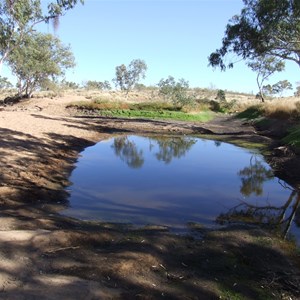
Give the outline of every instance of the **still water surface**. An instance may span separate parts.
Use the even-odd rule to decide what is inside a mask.
[[[153,224],[167,226],[174,231],[185,231],[187,223],[192,222],[200,223],[206,226],[213,226],[230,223],[269,223],[281,225],[284,235],[288,230],[299,238],[299,229],[295,222],[300,223],[300,215],[297,209],[299,202],[299,196],[287,185],[274,176],[269,166],[257,152],[238,147],[225,143],[185,136],[175,137],[154,136],[150,137],[132,136],[119,136],[100,142],[84,151],[71,175],[70,199],[70,207],[62,214],[86,220],[97,220],[109,222],[131,223],[137,225]]]

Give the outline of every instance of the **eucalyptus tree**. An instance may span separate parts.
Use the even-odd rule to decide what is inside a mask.
[[[287,80],[281,80],[283,81],[278,81],[278,82],[272,85],[269,85],[263,86],[263,90],[264,94],[274,95],[278,95],[282,96],[283,92],[284,92],[288,90],[292,90],[293,88],[291,83]]]
[[[109,82],[110,81],[104,80],[106,81],[101,81],[89,80],[86,82],[84,82],[84,88],[88,90],[111,90],[111,86]]]
[[[161,79],[157,85],[159,88],[159,93],[165,97],[165,98],[170,100],[172,101],[174,105],[179,105],[183,106],[192,103],[193,99],[188,93],[189,89],[189,82],[182,78],[177,81],[175,79],[173,76],[167,76],[169,77],[165,79]]]
[[[228,67],[233,67],[233,61],[226,62],[225,58],[231,53],[235,54],[243,59],[253,59],[254,57],[265,56],[275,57],[284,61],[294,61],[300,68],[300,0],[243,0],[245,6],[241,11],[240,15],[236,15],[230,19],[225,31],[225,35],[222,41],[222,47],[209,55],[209,64],[214,67],[220,67],[223,71]]]
[[[7,60],[12,51],[18,47],[21,47],[27,34],[29,34],[33,31],[37,24],[44,22],[49,23],[52,19],[56,25],[59,17],[65,14],[66,11],[73,8],[78,2],[84,3],[84,0],[53,0],[48,5],[46,11],[42,9],[41,0],[0,0],[0,72],[4,62]]]
[[[14,49],[9,58],[9,66],[11,67],[12,73],[18,78],[18,89],[19,91],[18,96],[24,95],[30,97],[33,91],[42,86],[48,81],[50,80],[54,81],[64,74],[67,69],[75,66],[74,57],[69,46],[63,45],[59,39],[50,34],[34,33],[25,36],[24,43],[24,47],[19,47]]]
[[[273,85],[273,92],[274,94],[278,94],[282,95],[283,92],[288,90],[292,90],[293,88],[292,84],[287,80],[282,80],[274,84]]]
[[[256,79],[259,90],[259,95],[263,103],[265,99],[264,94],[263,84],[273,73],[283,71],[285,66],[283,61],[273,56],[260,56],[258,57],[253,59],[246,64],[251,68],[251,69],[257,73],[257,75]]]
[[[144,60],[138,59],[134,59],[136,60],[132,60],[128,66],[122,65],[116,67],[115,72],[116,70],[116,76],[113,80],[113,83],[114,81],[116,87],[119,87],[122,91],[126,91],[127,96],[129,92],[140,80],[145,78],[145,74],[147,70],[147,66]]]

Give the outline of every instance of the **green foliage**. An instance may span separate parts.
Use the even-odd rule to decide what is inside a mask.
[[[300,43],[300,4],[299,0],[243,0],[244,7],[239,15],[235,15],[229,22],[226,28],[225,36],[222,41],[222,47],[214,52],[209,56],[209,64],[214,67],[219,66],[223,71],[228,67],[232,67],[234,63],[225,64],[224,60],[227,55],[232,52],[244,59],[251,59],[261,56],[266,56],[276,57],[282,60],[288,60],[296,62],[300,67],[300,59],[299,55]]]
[[[139,103],[131,104],[130,107],[131,109],[136,110],[140,110],[157,111],[165,110],[168,111],[179,111],[180,109],[180,107],[175,106],[167,102],[141,102],[143,103]]]
[[[239,293],[233,290],[225,289],[221,287],[220,289],[221,291],[222,297],[221,295],[220,299],[231,300],[243,300],[245,299],[242,294]]]
[[[212,119],[213,118],[213,114],[209,112],[203,112],[196,114],[190,114],[182,112],[170,111],[156,111],[132,110],[126,109],[128,110],[119,110],[99,111],[99,114],[103,116],[118,117],[140,118],[159,119],[170,119],[184,121],[206,122]]]
[[[268,85],[264,85],[261,90],[262,94],[265,96],[272,96],[273,94],[273,86],[269,84]],[[259,92],[257,95],[256,93],[256,98],[259,99],[261,99],[261,96]]]
[[[220,100],[221,101],[226,101],[226,97],[225,92],[224,90],[218,90],[217,93],[216,99]]]
[[[194,101],[193,97],[192,97],[188,95],[189,85],[188,81],[187,81],[183,79],[179,79],[176,83],[176,80],[171,76],[170,76],[166,79],[161,79],[159,83],[158,84],[159,90],[159,94],[163,95],[165,99],[171,100],[173,104],[178,106],[178,105],[182,107],[188,105],[192,105],[190,104]]]
[[[64,79],[63,81],[62,79],[61,86],[63,88],[68,89],[75,90],[80,88],[80,85],[78,83],[74,82],[67,81]]]
[[[221,112],[221,106],[220,102],[214,100],[210,100],[209,102],[208,100],[209,107],[212,111],[217,112]]]
[[[48,5],[48,14],[44,17],[46,22],[47,21],[48,21],[59,16],[63,15],[67,10],[72,9],[76,6],[79,1],[82,4],[84,4],[84,0],[58,0],[56,1],[50,2]]]
[[[54,92],[57,96],[64,88],[59,82],[52,80],[48,78],[44,79],[39,85],[39,89],[42,91],[49,91]],[[20,95],[20,90],[19,93]],[[26,93],[25,94],[26,96]]]
[[[264,94],[263,82],[267,80],[274,73],[283,71],[285,66],[283,61],[273,56],[261,56],[253,58],[248,62],[248,65],[253,71],[257,73],[257,77],[256,79],[259,90],[259,94],[260,98],[261,99],[263,103],[265,99]]]
[[[281,81],[280,81],[276,83],[272,86],[272,90],[273,94],[278,94],[282,95],[282,93],[286,90],[292,90],[292,84],[287,80],[283,80]]]
[[[139,103],[131,104],[124,102],[100,101],[94,101],[92,102],[80,102],[74,103],[69,107],[74,107],[78,109],[89,110],[96,112],[103,116],[118,117],[136,117],[140,118],[163,119],[170,119],[186,121],[196,121],[205,122],[211,120],[213,117],[213,113],[209,111],[204,111],[197,113],[190,114],[179,110],[180,108],[169,103],[160,102],[146,103]]]
[[[219,112],[224,113],[228,113],[232,112],[234,108],[236,105],[237,101],[236,100],[233,100],[229,101],[223,101],[220,103],[220,107]]]
[[[0,65],[2,65],[4,61],[7,61],[14,50],[24,46],[24,42],[28,35],[32,34],[37,24],[44,22],[49,22],[50,20],[54,20],[54,24],[58,24],[57,22],[59,17],[65,14],[66,11],[74,7],[79,2],[83,3],[83,0],[59,0],[49,2],[48,7],[45,11],[42,8],[40,0],[20,0],[8,1],[0,0],[0,20],[1,18],[0,27]]]
[[[157,84],[159,88],[159,93],[165,97],[167,99],[171,99],[174,92],[174,88],[176,84],[174,77],[170,76],[166,79],[161,79],[159,83]]]
[[[122,91],[126,91],[126,94],[138,83],[140,79],[144,79],[145,77],[145,73],[147,70],[147,66],[144,60],[136,59],[131,61],[129,65],[127,67],[123,64],[119,66],[116,67],[116,76],[113,80],[113,83],[114,81],[116,87],[119,87]]]
[[[262,116],[263,116],[263,110],[261,106],[251,106],[244,111],[238,114],[237,115],[236,117],[238,118],[250,120],[256,119]]]
[[[297,127],[294,127],[289,130],[289,134],[281,140],[285,143],[298,149],[300,149],[300,126],[295,126]]]
[[[8,78],[0,76],[0,87],[1,91],[3,89],[8,89],[12,87],[13,85],[9,82]]]
[[[85,89],[90,90],[111,90],[111,86],[108,80],[103,82],[99,81],[94,81],[88,80],[90,81],[85,82],[84,87]]]
[[[100,82],[100,89],[103,90],[111,90],[112,88],[110,83],[108,83],[110,82],[106,80],[102,82]]]
[[[146,90],[147,89],[146,85],[140,83],[136,83],[134,86],[134,89],[138,91]]]
[[[203,107],[214,112],[227,113],[231,112],[233,111],[235,106],[236,106],[237,101],[236,100],[228,101],[221,101],[211,100],[204,98],[206,99],[203,99],[197,100],[197,103]]]
[[[18,83],[19,95],[23,94],[30,95],[36,88],[40,87],[49,80],[54,80],[61,76],[63,76],[66,69],[73,67],[75,64],[73,55],[69,47],[62,45],[59,39],[49,34],[34,33],[30,35],[27,35],[24,41],[24,47],[16,48],[9,58],[9,64],[13,73],[18,77]]]
[[[286,80],[282,80],[284,81],[280,81],[272,85],[266,85],[262,87],[262,90],[263,94],[271,96],[277,94],[282,95],[284,91],[288,90],[292,90],[292,86],[290,82]]]

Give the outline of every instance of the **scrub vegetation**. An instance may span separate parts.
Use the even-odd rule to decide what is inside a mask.
[[[300,101],[292,101],[289,103],[285,101],[276,103],[268,102],[263,105],[262,104],[249,107],[243,111],[237,114],[237,117],[244,119],[252,123],[257,126],[262,130],[277,131],[273,133],[281,139],[281,144],[289,146],[293,149],[298,153],[300,150]]]
[[[139,90],[135,90],[125,96],[123,93],[114,91],[96,91],[76,90],[78,94],[84,96],[86,100],[71,103],[68,107],[76,110],[80,113],[110,117],[135,118],[166,119],[196,122],[207,122],[218,116],[224,114],[239,118],[258,126],[262,129],[271,130],[273,126],[276,131],[279,123],[285,128],[280,132],[282,144],[291,146],[295,148],[299,148],[299,143],[300,101],[299,97],[274,98],[270,97],[263,103],[253,95],[249,94],[240,94],[228,91],[208,89],[186,89],[185,93],[185,97],[191,99],[186,103],[180,103],[169,98],[162,94],[158,87],[139,87]],[[169,92],[171,98],[174,92]]]
[[[95,100],[91,102],[83,102],[75,103],[69,106],[76,109],[83,110],[88,113],[94,113],[98,114],[102,116],[111,117],[145,118],[154,119],[168,119],[186,121],[190,121],[205,122],[211,120],[213,117],[213,112],[206,109],[204,110],[195,111],[195,107],[191,107],[192,112],[189,112],[189,108],[177,106],[167,102],[153,102],[137,103],[115,102],[103,101]]]

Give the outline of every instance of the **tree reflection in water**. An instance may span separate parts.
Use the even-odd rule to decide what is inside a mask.
[[[241,178],[242,184],[240,191],[243,195],[247,197],[249,196],[253,193],[258,196],[263,194],[263,186],[264,182],[273,178],[275,178],[271,169],[268,170],[265,166],[263,166],[262,162],[258,160],[255,156],[252,156],[250,160],[250,166],[245,168],[238,173],[238,174]],[[254,157],[254,161],[253,163],[253,159]]]
[[[185,156],[186,154],[196,142],[196,140],[189,137],[155,137],[157,138],[152,138],[150,139],[156,141],[158,146],[159,146],[159,150],[155,155],[158,160],[161,161],[165,162],[167,164],[171,162],[173,158],[179,158]]]
[[[293,221],[296,217],[295,223],[300,223],[298,220],[300,214],[298,209],[300,201],[300,192],[292,189],[286,185],[282,184],[283,188],[292,190],[286,202],[281,206],[274,206],[270,205],[262,206],[249,204],[245,201],[241,201],[241,203],[232,208],[227,212],[218,216],[216,220],[220,225],[236,223],[268,226],[274,229],[280,229],[283,238],[286,238],[291,227]],[[250,166],[245,168],[238,173],[241,177],[242,185],[240,191],[245,196],[249,196],[253,193],[260,196],[263,192],[263,183],[273,178],[272,171],[266,169],[255,157],[255,162],[253,163],[253,157],[251,157]]]
[[[179,158],[185,155],[191,148],[196,142],[196,140],[192,138],[188,137],[150,137],[149,140],[149,149],[151,153],[155,147],[155,143],[158,147],[158,152],[154,153],[157,160],[165,162],[167,164],[171,162],[173,158]],[[135,142],[131,140],[129,136],[122,136],[114,139],[112,147],[116,155],[130,167],[135,169],[140,168],[143,166],[145,160],[143,151],[139,150]]]
[[[115,151],[115,155],[119,157],[123,161],[130,167],[136,169],[142,167],[144,163],[143,152],[142,150],[138,150],[136,145],[132,140],[131,142],[127,136],[123,136],[121,137],[115,138],[112,147]]]

